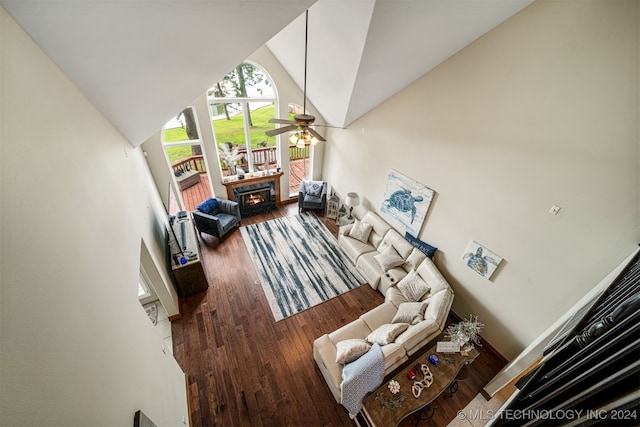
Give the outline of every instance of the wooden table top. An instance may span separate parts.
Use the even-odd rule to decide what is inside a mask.
[[[472,349],[467,356],[463,356],[459,353],[437,353],[435,346],[430,348],[421,356],[417,359],[414,365],[422,363],[428,366],[433,375],[433,382],[430,387],[423,389],[419,397],[415,398],[412,392],[413,382],[424,378],[422,372],[418,371],[416,378],[412,380],[408,379],[407,374],[411,366],[404,368],[394,376],[391,380],[384,383],[370,395],[364,399],[362,407],[362,414],[366,422],[372,427],[385,427],[396,426],[401,420],[429,404],[444,392],[447,387],[452,384],[463,366],[472,362],[480,354],[476,349]],[[400,384],[400,391],[395,395],[389,390],[388,385],[393,379]],[[440,363],[434,365],[428,361],[431,354],[437,354]],[[445,357],[452,358],[454,362],[447,362]]]

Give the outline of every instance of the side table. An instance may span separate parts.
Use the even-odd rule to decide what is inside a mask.
[[[396,426],[402,420],[415,412],[425,408],[445,391],[455,380],[462,367],[471,363],[478,357],[479,353],[476,349],[472,349],[467,356],[463,356],[459,353],[444,354],[435,352],[437,347],[433,346],[420,356],[415,363],[427,364],[433,375],[433,382],[430,387],[424,388],[418,398],[414,397],[411,390],[414,381],[407,378],[408,366],[397,373],[390,381],[395,380],[400,384],[400,390],[396,395],[392,394],[388,387],[389,381],[384,383],[370,395],[363,400],[361,414],[369,427],[387,427]],[[437,354],[440,362],[435,366],[428,361],[431,354]],[[419,372],[415,380],[422,380],[423,374]]]
[[[339,227],[342,226],[354,223],[355,221],[355,217],[349,218],[348,215],[346,215],[339,217],[336,221],[336,222]]]

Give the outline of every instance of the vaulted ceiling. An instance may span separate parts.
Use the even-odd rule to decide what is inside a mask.
[[[0,0],[4,8],[116,128],[135,146],[143,142],[167,121],[258,48],[265,44],[302,88],[304,63],[304,11],[309,7],[309,45],[307,87],[308,98],[330,126],[346,126],[529,4],[530,0],[151,0]]]

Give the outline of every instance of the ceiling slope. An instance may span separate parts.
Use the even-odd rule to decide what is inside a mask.
[[[136,146],[143,142],[167,121],[308,8],[316,0],[226,0],[206,1],[130,0],[53,0],[45,1],[23,0],[0,0],[1,5],[132,145]]]
[[[534,0],[342,0],[320,0],[309,9],[309,46],[307,88],[308,97],[329,125],[345,127],[529,4]],[[304,20],[301,16],[266,44],[298,84],[302,85]]]
[[[309,9],[307,94],[326,122],[335,125],[342,124],[347,114],[366,42],[375,3],[375,0],[344,1],[320,0]],[[298,85],[302,88],[304,77],[304,30],[305,20],[303,14],[267,42],[267,46]],[[316,100],[321,106],[315,105]]]
[[[478,38],[529,4],[534,0],[317,0],[87,0],[0,0],[1,5],[119,131],[135,146],[143,142],[167,121],[265,43],[297,83],[302,87],[304,70],[304,11],[309,7],[309,43],[307,93],[309,99],[329,125],[345,127]]]

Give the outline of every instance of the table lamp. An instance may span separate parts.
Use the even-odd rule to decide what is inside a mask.
[[[359,206],[360,200],[359,201],[359,196],[357,193],[353,192],[349,192],[346,197],[345,204],[347,206],[350,208],[349,213],[348,219],[350,220],[353,219],[352,212],[354,207],[355,207]]]

